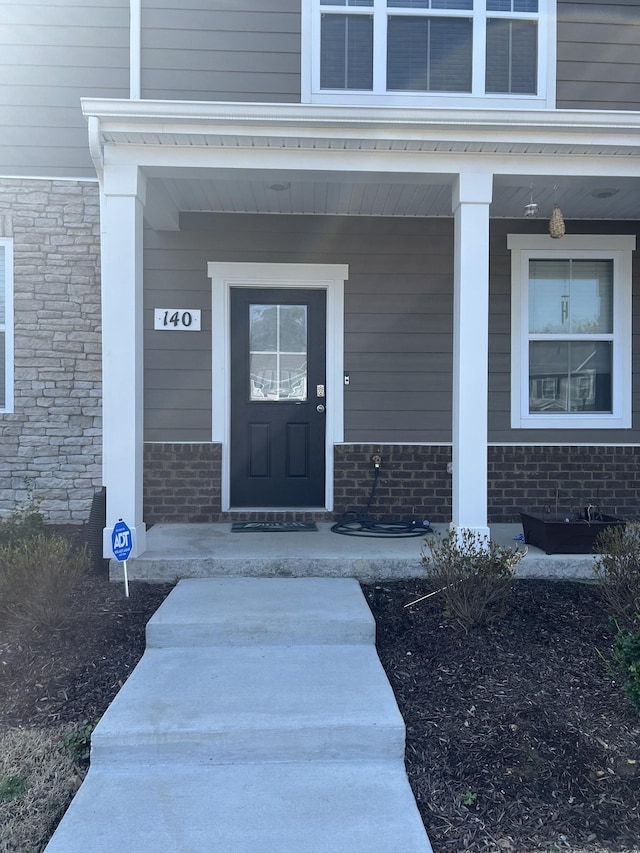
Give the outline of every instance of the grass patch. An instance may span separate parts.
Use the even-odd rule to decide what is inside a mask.
[[[42,851],[80,784],[81,775],[72,755],[67,751],[58,749],[58,745],[64,736],[63,729],[11,729],[0,732],[0,853],[38,853]]]

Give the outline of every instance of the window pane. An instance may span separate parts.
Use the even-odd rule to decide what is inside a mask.
[[[320,84],[322,89],[360,89],[371,90],[373,83],[373,18],[369,15],[358,15],[322,14],[321,19],[321,45]]]
[[[6,321],[5,312],[6,297],[5,296],[5,271],[6,265],[5,256],[5,247],[0,245],[0,325],[4,325]]]
[[[566,259],[562,260],[531,260],[529,270],[529,332],[536,334],[609,334],[613,332],[613,260],[576,260]]]
[[[391,16],[388,20],[387,86],[389,90],[414,91],[471,92],[472,46],[472,21],[465,18],[455,18],[405,17]]]
[[[4,408],[6,404],[5,370],[6,365],[5,356],[5,352],[6,348],[5,343],[5,332],[1,331],[0,334],[0,408]]]
[[[280,351],[296,353],[306,353],[307,339],[307,309],[305,305],[297,306],[293,305],[291,306],[280,306],[279,310],[280,316]]]
[[[340,6],[361,7],[373,7],[373,0],[321,0],[320,5]]]
[[[387,6],[390,8],[415,8],[449,10],[473,10],[473,0],[387,0]]]
[[[487,11],[502,12],[538,13],[538,0],[487,0]]]
[[[250,305],[250,351],[275,352],[277,349],[277,305]]]
[[[530,343],[529,354],[529,412],[543,412],[547,414],[558,414],[586,412],[612,413],[612,344],[608,341],[599,342],[535,341]]]
[[[290,400],[303,401],[307,399],[307,308],[303,305],[250,305],[249,395],[251,401],[267,401]]]
[[[537,88],[537,24],[534,20],[487,19],[486,40],[486,75],[485,88],[487,93],[536,94]]]

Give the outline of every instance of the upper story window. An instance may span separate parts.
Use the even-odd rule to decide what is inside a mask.
[[[13,318],[12,303],[13,289],[12,240],[5,238],[0,238],[0,413],[13,412]]]
[[[304,5],[303,100],[319,103],[353,103],[379,105],[522,107],[553,107],[553,64],[555,60],[555,0],[312,0]]]
[[[544,235],[509,235],[508,242],[512,255],[512,328],[511,425],[515,428],[631,428],[631,256],[635,243],[635,237],[594,235],[565,237],[558,245]]]

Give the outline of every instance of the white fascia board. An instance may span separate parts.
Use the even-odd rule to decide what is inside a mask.
[[[372,172],[451,175],[463,172],[484,173],[498,175],[503,174],[584,176],[595,174],[612,177],[637,177],[639,169],[638,157],[571,156],[545,155],[540,154],[520,155],[473,153],[382,151],[275,148],[224,148],[151,145],[118,146],[110,144],[105,151],[109,151],[107,162],[112,165],[137,165],[150,168],[267,169],[294,171],[332,171],[338,173]]]
[[[416,108],[321,105],[235,102],[168,101],[82,98],[84,116],[95,115],[106,121],[117,119],[156,122],[168,132],[167,124],[189,122],[200,125],[212,123],[252,124],[257,123],[271,125],[290,124],[369,126],[378,129],[382,126],[440,126],[444,128],[459,127],[498,129],[565,129],[591,133],[596,130],[631,132],[640,129],[640,112],[613,110],[530,110],[459,108],[434,109]]]

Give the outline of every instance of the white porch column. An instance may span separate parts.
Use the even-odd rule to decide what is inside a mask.
[[[146,527],[142,518],[143,472],[143,324],[142,320],[143,278],[143,209],[145,201],[145,178],[137,167],[105,165],[101,204],[103,423],[103,482],[106,487],[107,507],[106,527],[103,533],[103,554],[112,557],[111,536],[114,525],[120,518],[132,529],[133,558],[146,550]]]
[[[488,307],[489,285],[489,207],[492,197],[492,174],[463,173],[458,176],[453,191],[453,208],[455,220],[453,414],[453,436],[452,529],[467,528],[481,535],[489,535],[487,520],[487,441],[488,391]]]

